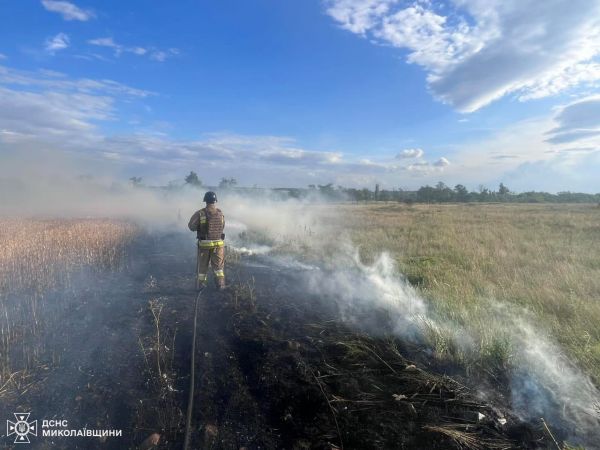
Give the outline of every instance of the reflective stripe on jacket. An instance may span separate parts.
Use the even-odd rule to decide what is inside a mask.
[[[198,240],[198,246],[201,248],[211,248],[220,247],[224,246],[224,241],[219,239],[220,240]]]

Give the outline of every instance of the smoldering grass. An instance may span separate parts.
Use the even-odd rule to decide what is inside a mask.
[[[573,383],[562,379],[561,371],[584,382],[585,376],[580,373],[577,365],[598,384],[600,377],[600,334],[596,325],[600,320],[600,304],[591,300],[600,296],[600,276],[596,257],[600,252],[598,211],[592,211],[585,205],[478,205],[474,208],[463,205],[420,205],[411,208],[395,207],[393,211],[381,204],[317,208],[312,211],[322,224],[317,240],[293,233],[286,239],[278,238],[277,252],[291,254],[300,261],[314,261],[327,270],[317,272],[308,286],[312,293],[339,300],[342,319],[351,319],[357,308],[388,308],[392,316],[402,319],[396,331],[410,339],[414,338],[411,323],[418,322],[422,336],[436,358],[463,365],[469,374],[510,377],[514,371],[530,373],[530,382],[543,385],[550,380],[543,372],[554,373],[559,379],[555,391],[541,390],[552,396],[563,396],[574,402],[570,420],[574,420],[585,396],[574,394]],[[402,272],[415,289],[414,295],[398,284],[404,282]],[[597,389],[585,383],[590,402],[597,396]],[[388,252],[388,262],[399,269],[388,270],[389,265],[381,259],[382,252]],[[566,355],[558,360],[552,356],[564,351]],[[425,310],[419,310],[419,301],[424,302]]]
[[[386,251],[392,255],[399,268],[429,301],[435,313],[471,330],[472,335],[481,336],[482,353],[503,352],[510,360],[510,355],[502,349],[502,336],[496,350],[490,351],[489,343],[510,328],[510,323],[499,319],[489,304],[506,304],[530,310],[538,327],[548,329],[552,336],[598,385],[600,381],[600,303],[592,300],[600,297],[600,276],[597,256],[600,252],[599,211],[586,205],[478,205],[474,208],[463,205],[417,205],[411,208],[395,205],[391,208],[383,204],[359,206],[338,206],[336,211],[321,210],[326,217],[336,216],[365,260],[374,260],[379,253]],[[367,216],[369,220],[368,234],[362,218]]]

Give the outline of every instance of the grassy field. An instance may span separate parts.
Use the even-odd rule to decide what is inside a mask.
[[[510,343],[511,324],[498,318],[498,305],[521,311],[517,306],[526,308],[536,327],[549,333],[599,386],[600,382],[600,254],[600,208],[594,205],[518,205],[504,204],[412,205],[389,204],[339,205],[345,227],[364,261],[370,261],[383,250],[392,254],[401,272],[430,300],[438,314],[466,328],[477,337],[479,361],[469,361],[488,367],[508,365],[513,354]],[[439,357],[464,358],[461,352],[438,330],[431,330],[430,337]]]

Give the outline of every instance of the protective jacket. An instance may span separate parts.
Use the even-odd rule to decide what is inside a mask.
[[[225,220],[222,211],[214,205],[208,205],[208,206],[194,213],[188,224],[189,230],[197,232],[198,244],[200,248],[210,248],[223,246]]]

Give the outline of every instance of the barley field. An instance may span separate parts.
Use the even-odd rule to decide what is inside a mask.
[[[479,360],[470,363],[491,367],[508,365],[514,351],[510,347],[511,323],[499,318],[499,309],[516,311],[510,317],[529,316],[535,327],[549,334],[564,350],[599,385],[600,380],[600,209],[595,205],[529,205],[495,204],[406,205],[391,203],[364,205],[339,205],[336,214],[342,213],[344,227],[366,263],[384,250],[392,255],[399,269],[434,307],[438,314],[464,326],[478,338]],[[439,330],[430,330],[432,343],[439,357],[465,358]],[[330,220],[340,220],[332,214]]]

